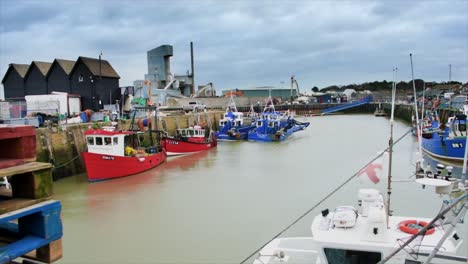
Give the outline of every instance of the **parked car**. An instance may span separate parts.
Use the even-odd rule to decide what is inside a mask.
[[[184,105],[183,108],[184,111],[187,112],[193,111],[195,112],[199,111],[203,111],[207,109],[206,105],[198,101],[189,101],[188,105]]]

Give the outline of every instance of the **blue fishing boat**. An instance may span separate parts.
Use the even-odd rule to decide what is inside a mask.
[[[226,111],[223,117],[219,123],[219,130],[216,134],[218,141],[228,141],[243,140],[247,139],[249,131],[255,128],[253,121],[255,117],[249,121],[247,119],[247,124],[243,123],[246,121],[243,113],[239,112],[236,107],[232,94],[230,100],[227,107]]]
[[[421,139],[422,149],[429,154],[438,158],[452,160],[457,160],[462,161],[464,157],[466,137],[467,137],[467,122],[465,114],[458,114],[449,118],[446,124],[442,124],[438,125],[439,122],[433,122],[433,126],[429,133],[423,131]],[[437,125],[439,129],[435,129]]]
[[[262,113],[259,117],[255,122],[255,128],[248,133],[248,140],[255,141],[271,142],[276,141],[284,141],[294,133],[305,129],[309,126],[310,122],[300,122],[294,119],[291,115],[289,111],[282,113],[275,111],[273,103],[270,96],[267,105]]]

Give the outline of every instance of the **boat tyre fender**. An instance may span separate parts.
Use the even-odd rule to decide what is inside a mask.
[[[399,223],[399,228],[402,232],[415,235],[416,234],[423,228],[427,226],[428,224],[427,222],[414,220],[406,220]],[[432,227],[425,232],[425,235],[430,235],[434,233],[435,231],[434,227]]]
[[[140,118],[140,120],[139,118],[137,122],[138,128],[141,130],[139,131],[144,131],[144,127],[146,127],[150,128],[151,126],[151,119],[145,118]]]

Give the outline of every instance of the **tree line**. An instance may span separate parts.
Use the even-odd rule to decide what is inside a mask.
[[[367,82],[360,84],[350,84],[341,86],[333,85],[326,87],[320,89],[316,86],[312,88],[312,91],[317,92],[319,91],[322,92],[332,91],[330,90],[341,92],[347,89],[353,89],[357,91],[361,91],[368,90],[372,92],[377,91],[391,91],[392,87],[392,82],[384,80],[382,81]],[[425,85],[426,88],[433,88],[438,85],[462,85],[462,83],[457,81],[452,81],[450,82],[426,82]],[[397,90],[403,91],[401,90],[412,91],[413,89],[413,84],[411,80],[407,82],[401,81],[397,83]],[[415,86],[418,91],[422,90],[424,86],[424,80],[420,79],[415,79]]]

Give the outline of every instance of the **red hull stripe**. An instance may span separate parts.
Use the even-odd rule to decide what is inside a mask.
[[[165,138],[164,141],[164,145],[167,152],[172,154],[176,153],[180,155],[185,153],[187,154],[206,150],[211,149],[211,148],[216,146],[216,143],[212,142],[206,142],[202,143],[194,142],[188,142],[176,139],[170,138]]]
[[[96,154],[87,152],[83,152],[82,155],[86,169],[89,181],[96,181],[110,179],[132,175],[151,169],[163,163],[166,159],[166,153],[162,152],[152,155],[138,158],[136,157],[106,155],[102,154]]]

